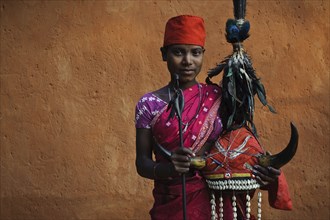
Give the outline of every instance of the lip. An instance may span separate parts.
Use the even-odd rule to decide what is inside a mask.
[[[181,69],[180,71],[181,73],[186,75],[190,75],[195,73],[195,70],[193,69]]]

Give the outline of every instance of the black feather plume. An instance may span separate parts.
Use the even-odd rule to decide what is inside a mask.
[[[259,78],[257,77],[251,61],[241,44],[235,44],[233,53],[230,57],[226,57],[219,65],[209,71],[207,80],[205,81],[209,84],[213,82],[209,79],[223,71],[222,86],[222,99],[219,111],[220,117],[222,119],[222,123],[224,127],[224,131],[228,131],[236,129],[242,126],[250,126],[253,133],[257,136],[256,128],[253,122],[255,105],[254,96],[256,94],[262,104],[268,107],[271,112],[275,113],[275,111],[267,102],[265,89]]]
[[[256,94],[263,105],[268,107],[271,112],[276,113],[275,109],[267,103],[265,88],[257,76],[252,64],[251,60],[243,48],[242,43],[245,40],[249,37],[250,24],[249,21],[245,20],[246,10],[246,0],[233,0],[234,6],[234,15],[235,19],[228,19],[226,23],[226,40],[233,45],[233,53],[222,61],[214,68],[208,71],[208,76],[206,80],[207,84],[213,84],[211,78],[223,72],[222,83],[222,98],[219,110],[220,117],[224,128],[224,132],[236,129],[243,126],[250,127],[253,133],[257,136],[256,128],[253,122],[255,104],[254,97]]]
[[[243,19],[245,19],[246,9],[246,0],[233,0],[234,8],[234,16],[236,20]]]

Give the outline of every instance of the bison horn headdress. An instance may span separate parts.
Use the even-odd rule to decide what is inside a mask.
[[[205,158],[205,165],[200,166],[203,174],[207,181],[208,185],[212,192],[212,197],[211,201],[212,209],[212,219],[220,218],[224,219],[224,212],[223,194],[226,193],[230,195],[234,219],[239,217],[237,213],[239,208],[237,201],[237,196],[246,196],[245,210],[241,210],[246,219],[250,219],[250,199],[256,189],[261,187],[252,172],[252,167],[257,164],[266,167],[271,166],[278,169],[290,161],[293,157],[297,149],[298,141],[298,133],[296,128],[291,122],[291,138],[289,143],[283,151],[275,155],[270,155],[266,153],[257,140],[257,130],[253,122],[255,102],[254,97],[256,94],[263,105],[268,107],[271,112],[275,113],[275,109],[267,103],[265,88],[258,77],[257,77],[250,58],[243,48],[243,41],[249,37],[250,22],[245,20],[246,6],[246,0],[234,0],[234,19],[228,19],[226,23],[226,38],[227,42],[232,44],[233,48],[233,53],[220,62],[217,66],[209,71],[206,81],[208,84],[212,84],[211,78],[223,72],[221,84],[222,88],[222,98],[219,113],[224,129],[220,137]],[[261,192],[258,192],[258,219],[261,219]],[[196,163],[200,164],[202,160],[195,159]]]
[[[220,62],[215,68],[209,70],[206,80],[207,84],[213,84],[211,78],[223,72],[222,84],[222,98],[219,112],[224,129],[223,133],[231,131],[245,126],[252,129],[250,130],[256,138],[258,136],[257,131],[253,121],[255,101],[254,99],[255,93],[263,105],[268,107],[271,112],[276,113],[275,109],[267,103],[265,88],[258,77],[257,77],[250,58],[243,48],[243,41],[249,37],[250,22],[245,19],[246,9],[246,0],[233,0],[234,6],[234,13],[235,19],[228,19],[226,23],[226,36],[227,42],[233,44],[233,53]],[[289,143],[285,149],[278,154],[259,157],[259,163],[264,166],[272,166],[276,168],[280,168],[292,159],[295,154],[298,144],[298,131],[292,122],[291,125],[291,138]]]

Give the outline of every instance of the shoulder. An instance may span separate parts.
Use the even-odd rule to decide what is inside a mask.
[[[163,108],[168,104],[163,100],[160,98],[156,96],[154,92],[148,92],[141,97],[137,103],[135,109],[137,118],[139,118],[139,116],[143,115],[149,118],[151,118],[156,114]]]
[[[144,94],[139,100],[136,105],[135,112],[136,129],[137,128],[150,128],[150,124],[152,120],[155,116],[157,114],[167,105],[167,103],[158,97],[152,92],[151,92]]]
[[[145,94],[141,97],[140,98],[138,102],[137,101],[137,106],[142,105],[153,105],[158,103],[158,105],[164,103],[166,104],[166,102],[157,96],[156,95],[154,92],[150,92]]]
[[[138,100],[137,104],[142,103],[148,102],[151,98],[152,100],[152,97],[154,97],[152,92],[149,92],[140,97],[139,102]]]
[[[149,104],[152,102],[163,103],[167,103],[168,95],[167,87],[166,86],[151,92],[149,92],[145,94],[139,99],[138,104],[140,103],[144,103]]]

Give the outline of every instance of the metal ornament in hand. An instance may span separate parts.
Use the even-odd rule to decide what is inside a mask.
[[[183,141],[182,120],[182,112],[184,108],[184,98],[183,93],[179,86],[179,75],[175,74],[174,96],[173,97],[170,101],[167,110],[171,109],[170,113],[169,118],[173,118],[175,114],[178,118],[179,128],[180,148],[183,148]],[[183,215],[183,219],[185,220],[187,219],[186,202],[186,190],[185,186],[186,178],[185,180],[185,175],[184,173],[181,175],[182,179],[182,195]]]
[[[177,115],[179,122],[182,118],[182,112],[184,108],[184,98],[182,90],[179,87],[179,82],[178,84],[179,77],[176,73],[175,75],[176,78],[175,83],[174,90],[174,94],[172,98],[169,103],[167,110],[171,110],[170,115],[169,113],[169,118],[173,118],[176,114]]]

